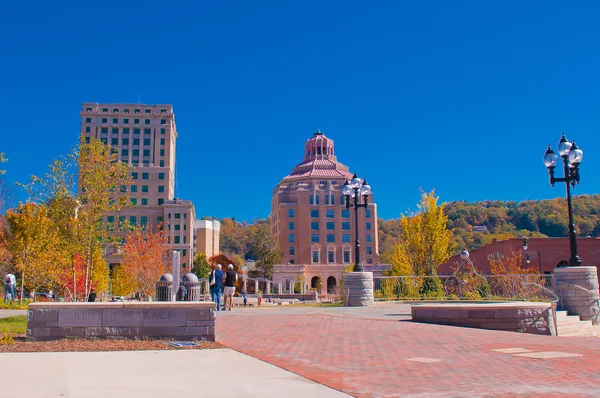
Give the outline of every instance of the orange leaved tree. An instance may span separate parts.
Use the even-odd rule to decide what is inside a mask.
[[[127,234],[125,238],[125,242],[122,248],[123,252],[123,257],[122,270],[132,282],[136,291],[140,292],[145,296],[153,295],[156,283],[159,279],[168,269],[170,257],[170,250],[166,244],[166,231],[162,230],[154,231],[149,230],[135,229]]]

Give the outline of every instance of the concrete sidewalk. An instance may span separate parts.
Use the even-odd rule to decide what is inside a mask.
[[[77,398],[130,397],[160,398],[167,397],[197,397],[201,396],[222,397],[347,397],[347,395],[262,361],[229,349],[204,350],[113,352],[26,353],[4,354],[0,355],[0,366],[3,370],[3,380],[11,380],[1,385],[0,398],[45,397],[73,397]]]
[[[0,309],[0,318],[4,318],[22,315],[27,315],[27,310],[10,310]]]

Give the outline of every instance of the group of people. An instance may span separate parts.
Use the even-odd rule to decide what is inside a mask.
[[[210,292],[212,301],[216,303],[216,310],[227,310],[231,311],[233,304],[233,296],[235,293],[236,287],[236,283],[238,276],[234,268],[233,264],[229,264],[226,273],[223,272],[221,264],[217,264],[211,271],[209,277]],[[224,298],[224,305],[222,309],[220,306],[221,294]],[[228,297],[229,299],[229,308],[228,305]]]

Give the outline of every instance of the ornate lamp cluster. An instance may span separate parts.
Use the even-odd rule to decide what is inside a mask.
[[[580,182],[579,166],[583,158],[583,151],[573,142],[569,142],[563,133],[557,147],[559,154],[563,160],[564,168],[564,177],[558,178],[554,176],[554,170],[558,161],[558,157],[549,144],[544,156],[543,161],[548,169],[550,176],[550,183],[552,187],[557,182],[566,182],[566,187],[569,222],[569,239],[571,255],[569,261],[569,266],[581,266],[582,262],[577,253],[577,247],[576,236],[573,218],[572,203],[570,188],[573,187]]]
[[[355,210],[355,230],[356,234],[355,247],[355,265],[353,271],[356,272],[364,272],[364,267],[361,262],[360,255],[359,230],[358,215],[358,208],[362,207],[366,209],[368,205],[369,197],[371,194],[371,189],[366,180],[359,178],[355,172],[351,181],[346,180],[346,181],[342,188],[342,191],[345,197],[346,209],[353,207]],[[351,198],[353,199],[353,203],[351,203]],[[360,199],[362,196],[362,204]]]

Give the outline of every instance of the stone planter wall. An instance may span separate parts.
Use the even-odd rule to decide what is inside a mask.
[[[215,333],[214,302],[140,302],[112,303],[85,303],[33,303],[29,305],[28,316],[27,341],[43,341],[70,338],[131,339],[157,339],[200,340],[215,341]]]
[[[547,335],[555,335],[555,331],[551,303],[525,303],[477,304],[433,304],[415,305],[411,307],[413,321],[418,322],[447,325],[518,332]]]
[[[600,324],[599,284],[597,270],[596,266],[578,266],[576,267],[568,267],[556,268],[554,272],[556,289],[560,297],[559,305],[571,315],[579,315],[581,320],[591,320],[593,324]]]

